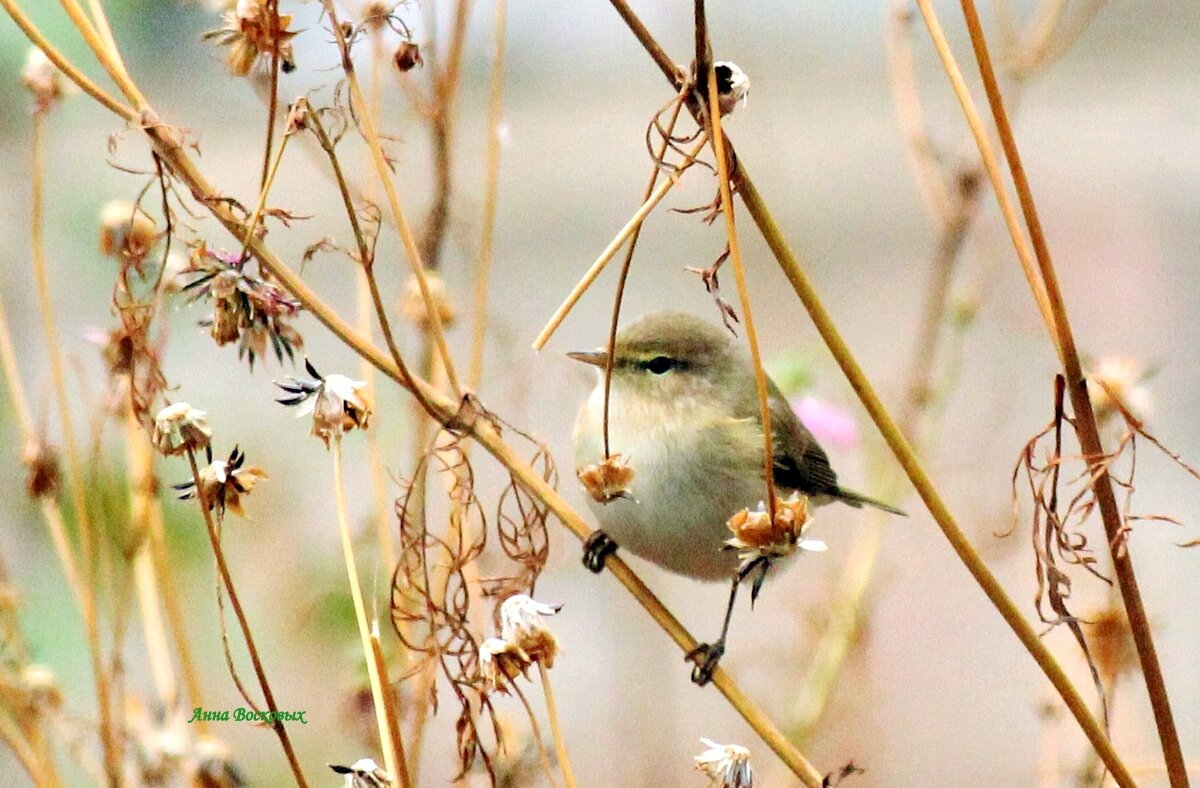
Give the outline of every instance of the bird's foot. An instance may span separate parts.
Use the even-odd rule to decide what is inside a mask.
[[[691,678],[693,682],[699,686],[704,686],[711,681],[712,675],[725,651],[725,644],[723,639],[710,644],[700,644],[685,656],[685,660],[694,663]]]
[[[602,530],[597,530],[590,535],[584,545],[583,565],[593,573],[600,573],[604,568],[607,557],[615,553],[618,548],[617,543]]]

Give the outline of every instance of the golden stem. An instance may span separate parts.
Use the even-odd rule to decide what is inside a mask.
[[[510,685],[517,695],[526,711],[531,724],[532,736],[536,745],[543,771],[551,788],[557,788],[557,782],[554,778],[553,769],[543,742],[540,728],[533,710],[526,697],[514,680]]]
[[[575,788],[575,781],[570,764],[564,736],[562,732],[548,670],[540,658],[537,662],[545,699],[546,706],[557,757],[567,788]]]

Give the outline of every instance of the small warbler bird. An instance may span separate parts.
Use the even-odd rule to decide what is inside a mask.
[[[709,581],[734,579],[721,638],[688,656],[698,664],[692,679],[705,684],[722,653],[739,581],[747,576],[735,550],[724,549],[731,533],[726,523],[741,509],[755,509],[766,497],[762,426],[754,371],[749,356],[735,346],[728,331],[688,314],[661,311],[644,318],[622,331],[616,339],[609,405],[609,457],[618,455],[634,470],[626,493],[605,502],[588,500],[602,530],[589,542],[585,562],[594,572],[602,569],[604,556],[619,546],[678,574]],[[768,379],[774,460],[773,479],[778,497],[801,493],[814,505],[840,501],[854,507],[868,505],[903,516],[900,510],[842,487],[823,449],[797,417],[777,385]],[[575,466],[581,469],[605,461],[603,426],[605,350],[568,353],[571,358],[599,367],[600,381],[580,410],[574,430]]]

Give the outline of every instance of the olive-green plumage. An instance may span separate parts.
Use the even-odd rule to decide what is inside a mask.
[[[721,549],[729,534],[724,523],[739,509],[756,506],[765,496],[762,429],[753,365],[724,329],[687,314],[663,311],[642,319],[620,333],[616,341],[610,408],[610,451],[623,457],[635,470],[629,498],[592,506],[602,527],[623,547],[679,573],[705,579],[726,579],[736,565],[736,555]],[[901,511],[841,487],[823,449],[796,416],[773,380],[769,384],[775,483],[782,496],[796,491],[807,495],[815,505],[837,500],[856,507],[866,504],[902,515]],[[601,368],[601,381],[580,410],[575,429],[576,465],[582,467],[603,459],[602,425],[604,351],[569,354]]]

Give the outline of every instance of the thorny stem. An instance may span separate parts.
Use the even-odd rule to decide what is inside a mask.
[[[740,254],[730,180],[730,166],[721,125],[717,83],[706,23],[704,0],[696,0],[695,7],[698,69],[702,63],[706,71],[708,108],[707,120],[710,127],[713,147],[718,167],[722,210],[725,220],[731,263],[733,267],[743,314],[744,323],[754,369],[763,439],[764,463],[767,509],[770,520],[774,522],[776,506],[772,425],[768,387],[752,311],[745,271]]]
[[[551,788],[557,788],[558,782],[554,778],[553,771],[549,757],[544,745],[540,728],[533,710],[525,695],[514,680],[509,685],[514,690],[524,707],[531,724],[531,734],[536,746],[543,771]]]
[[[487,322],[487,309],[492,259],[496,209],[498,196],[501,149],[500,140],[503,104],[504,70],[506,47],[506,0],[496,0],[494,19],[495,36],[490,89],[485,197],[478,257],[475,272],[473,330],[468,385],[473,390],[478,391],[482,380]]]
[[[611,457],[609,438],[609,427],[611,388],[615,357],[616,336],[618,332],[620,312],[625,288],[641,230],[640,224],[630,237],[614,293],[613,309],[609,329],[604,374],[604,394],[602,416],[602,433],[605,460]],[[649,180],[642,198],[643,203],[652,196],[660,171],[658,161],[662,160],[670,144],[670,139],[683,107],[683,101],[678,101],[675,105],[659,147]]]
[[[371,626],[368,621],[357,569],[346,508],[342,463],[341,440],[340,436],[334,439],[332,450],[335,499],[341,544],[362,647],[371,689],[381,748],[384,755],[387,771],[393,775],[398,775],[399,753],[400,747],[394,738],[398,733],[391,726],[387,717],[384,696],[385,689],[382,684],[372,645]]]
[[[251,238],[250,251],[297,300],[341,341],[415,396],[423,397],[431,415],[442,424],[453,423],[461,405],[423,381],[416,379],[376,346],[362,338],[351,326],[326,305],[308,285],[267,248],[261,239]],[[545,479],[501,437],[489,420],[481,419],[461,426],[505,467],[525,490],[544,504],[582,542],[594,533],[585,521]],[[229,209],[179,144],[160,123],[152,122],[143,125],[148,141],[166,166],[234,237],[241,237],[246,227]],[[810,764],[721,667],[716,668],[712,682],[734,708],[783,761],[808,785],[816,788],[822,784],[822,774]],[[610,556],[605,566],[685,654],[691,651],[699,644],[619,556]],[[42,38],[35,28],[22,26],[35,43]],[[5,9],[14,9],[13,0],[0,0]]]
[[[675,175],[662,183],[638,209],[591,266],[547,323],[532,345],[535,350],[542,349],[574,306],[619,250],[626,240],[630,238],[654,209],[675,185],[683,172],[695,162],[696,158],[708,142],[708,134],[702,134],[696,145],[688,153]]]
[[[45,339],[66,457],[67,482],[78,527],[83,566],[80,578],[82,608],[95,684],[106,775],[110,786],[122,785],[120,745],[115,733],[109,681],[103,662],[102,647],[96,604],[94,564],[95,553],[93,524],[88,510],[83,471],[70,412],[65,374],[42,238],[43,174],[43,139],[45,112],[38,110],[33,115],[32,213],[30,223],[33,268]]]
[[[448,347],[439,309],[432,296],[419,250],[401,207],[386,159],[382,150],[375,124],[363,95],[332,0],[323,0],[323,5],[328,15],[342,55],[342,66],[351,95],[353,105],[357,108],[362,134],[371,152],[377,174],[383,185],[389,206],[427,310],[428,324],[451,387],[456,396],[461,396],[462,392]]]
[[[961,5],[991,109],[1033,246],[1049,303],[1075,419],[1076,433],[1088,464],[1094,493],[1098,502],[1110,549],[1146,684],[1172,788],[1182,788],[1190,784],[1161,669],[1129,552],[1122,534],[1122,522],[1105,461],[1105,456],[1063,297],[1046,239],[998,85],[974,0],[961,0]]]
[[[736,174],[738,192],[784,273],[808,312],[819,333],[950,544],[990,600],[1052,683],[1120,785],[1130,787],[1134,783],[1119,756],[1064,671],[976,552],[948,509],[908,442],[884,406],[844,341],[754,185],[744,164],[740,164]],[[610,0],[674,84],[675,67],[663,67],[663,58],[669,66],[669,59],[638,20],[623,0]]]
[[[570,764],[564,736],[562,732],[548,670],[540,658],[537,662],[553,739],[557,758],[567,788],[575,788],[576,783]]]
[[[278,708],[271,690],[246,616],[238,597],[224,554],[200,474],[194,451],[188,448],[187,455],[193,478],[196,499],[203,517],[220,576],[240,626],[248,653],[269,711],[273,714],[272,728],[279,739],[297,783],[302,788],[306,788],[307,784],[284,724],[278,717]]]

